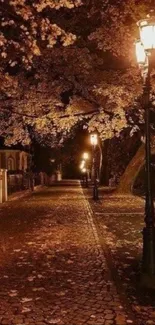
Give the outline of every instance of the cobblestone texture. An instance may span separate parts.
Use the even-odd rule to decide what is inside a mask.
[[[111,278],[109,270],[99,242],[97,233],[88,204],[84,197],[82,190],[79,183],[75,182],[72,186],[47,188],[24,198],[1,205],[0,210],[0,245],[1,249],[0,256],[0,324],[15,325],[15,324],[30,325],[43,325],[47,324],[74,325],[86,324],[99,325],[117,325],[136,324],[128,313],[127,309],[122,303]]]

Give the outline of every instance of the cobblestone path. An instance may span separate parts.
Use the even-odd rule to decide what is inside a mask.
[[[135,321],[128,313],[117,292],[107,267],[106,261],[102,252],[101,248],[88,204],[84,197],[82,190],[79,183],[75,182],[72,186],[48,188],[27,197],[1,205],[0,212],[0,324],[13,325],[11,324],[34,325],[56,324],[73,325],[87,324],[98,325],[121,325],[132,324],[136,325]]]

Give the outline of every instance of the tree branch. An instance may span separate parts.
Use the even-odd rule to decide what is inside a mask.
[[[25,117],[33,118],[37,118],[39,116],[35,115],[31,115],[24,113],[22,113],[14,111],[12,107],[1,107],[2,110],[5,110],[11,112],[13,114],[14,114]]]
[[[24,113],[22,113],[14,111],[12,107],[1,107],[1,109],[11,112],[13,114],[15,114],[23,117],[34,118],[39,118],[40,116],[35,115],[31,115]],[[72,116],[72,114],[68,114],[57,117],[61,119],[66,118],[71,116],[75,117],[73,116],[85,116],[93,114],[96,114],[100,112],[97,110],[93,110],[88,112],[84,112],[82,113],[83,112],[73,114]],[[47,119],[51,120],[52,119],[47,116],[45,115],[43,116],[42,117],[46,116]]]
[[[92,111],[81,113],[76,113],[72,115],[67,114],[59,117],[60,118],[64,118],[72,116],[85,116],[93,114],[96,114],[100,112],[97,110],[92,110]]]

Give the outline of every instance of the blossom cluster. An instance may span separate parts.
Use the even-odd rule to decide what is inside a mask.
[[[81,0],[37,0],[29,3],[25,0],[5,0],[0,0],[0,53],[1,59],[13,66],[17,64],[23,64],[28,69],[30,69],[33,62],[34,57],[39,56],[43,53],[44,48],[51,48],[59,41],[64,46],[68,46],[75,42],[76,36],[60,27],[52,21],[52,14],[49,12],[53,10],[58,10],[62,8],[71,9],[81,5]]]

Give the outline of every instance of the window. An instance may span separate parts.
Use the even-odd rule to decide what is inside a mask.
[[[15,170],[15,165],[14,158],[13,157],[9,157],[7,162],[7,166],[8,170]]]

